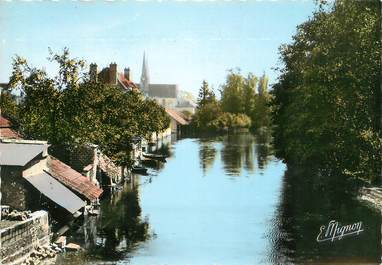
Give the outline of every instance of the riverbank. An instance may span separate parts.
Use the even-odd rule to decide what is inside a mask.
[[[359,195],[359,199],[366,202],[369,205],[377,210],[382,211],[382,188],[375,187],[371,188],[365,188],[367,187],[360,189]]]
[[[240,265],[265,263],[270,264],[335,262],[339,260],[346,263],[355,261],[372,264],[379,260],[381,252],[380,241],[380,214],[361,203],[343,190],[340,185],[319,183],[312,185],[308,171],[290,169],[273,155],[273,149],[265,142],[261,142],[261,137],[248,134],[238,134],[203,138],[181,139],[168,146],[170,156],[165,164],[156,165],[150,168],[147,176],[135,175],[133,183],[127,182],[119,192],[110,194],[110,198],[101,202],[99,217],[88,217],[84,223],[73,226],[67,234],[68,240],[78,242],[85,250],[77,254],[68,253],[58,256],[57,264],[102,264],[107,263],[158,264],[236,264]],[[347,237],[332,243],[318,243],[316,239],[322,225],[327,225],[333,219],[345,225],[362,221],[364,229],[359,235]]]

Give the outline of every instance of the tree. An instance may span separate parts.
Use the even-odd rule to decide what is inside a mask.
[[[378,128],[379,111],[378,98],[380,84],[381,56],[380,23],[381,15],[379,1],[344,1],[338,0],[330,6],[321,7],[310,20],[300,25],[292,43],[281,47],[280,51],[283,67],[279,69],[281,74],[278,81],[273,88],[273,119],[276,126],[274,136],[278,154],[292,164],[314,165],[329,176],[337,172],[349,177],[361,178],[373,181],[379,174],[381,166],[380,152],[381,144],[381,134]]]
[[[261,96],[267,93],[268,93],[268,78],[265,73],[264,73],[262,77],[260,78],[258,86],[258,94]]]
[[[200,132],[207,131],[211,130],[211,123],[219,117],[222,113],[221,107],[219,103],[217,101],[213,101],[211,102],[206,104],[199,107],[193,117],[191,126],[198,131]]]
[[[221,91],[221,102],[222,108],[224,112],[237,113],[244,113],[244,107],[242,95],[243,95],[244,81],[245,83],[244,77],[237,71],[230,70],[228,74],[226,79],[226,83],[222,86]]]
[[[69,149],[85,143],[92,143],[96,144],[119,165],[126,166],[131,165],[130,156],[132,138],[138,136],[147,136],[153,132],[160,132],[169,126],[169,119],[164,109],[153,101],[144,99],[139,92],[130,91],[126,92],[115,86],[89,80],[88,75],[83,72],[85,63],[81,60],[70,58],[68,49],[64,49],[63,54],[51,54],[49,60],[58,63],[58,75],[51,79],[44,70],[30,67],[25,59],[18,56],[14,58],[13,69],[10,84],[12,88],[17,88],[25,93],[25,97],[20,107],[19,115],[21,128],[25,135],[31,139],[48,140],[52,146],[53,154],[57,150]]]
[[[247,116],[251,116],[254,110],[256,91],[256,85],[258,81],[257,77],[251,73],[249,73],[247,77],[244,81],[242,99],[243,97],[243,111]]]
[[[197,103],[199,108],[211,102],[216,100],[214,92],[210,89],[208,84],[206,80],[203,80],[203,82],[201,88],[200,87]]]
[[[1,89],[0,87],[1,92],[0,99],[0,104],[1,114],[14,119],[18,117],[18,107],[15,99],[8,89]]]

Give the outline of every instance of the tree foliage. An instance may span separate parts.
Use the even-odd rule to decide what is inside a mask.
[[[213,90],[210,89],[207,81],[205,80],[203,80],[201,88],[200,87],[197,103],[199,108],[209,103],[216,101],[216,98],[214,93]]]
[[[279,156],[284,158],[290,163],[314,165],[328,172],[336,171],[349,176],[374,180],[379,174],[381,166],[381,146],[379,97],[381,65],[381,40],[380,21],[381,17],[379,1],[346,1],[338,0],[330,6],[321,6],[308,21],[300,25],[292,43],[281,47],[280,52],[283,65],[278,83],[274,85],[273,116],[276,127],[274,135]]]
[[[140,93],[132,91],[122,91],[119,87],[89,80],[88,76],[83,70],[86,62],[75,58],[70,58],[68,49],[64,49],[63,54],[51,54],[49,60],[58,64],[58,74],[51,79],[44,70],[31,67],[26,60],[18,56],[14,58],[12,75],[10,79],[10,86],[14,89],[20,89],[25,95],[23,102],[19,105],[19,120],[23,133],[31,139],[47,140],[55,147],[77,145],[88,143],[98,144],[105,153],[109,155],[119,164],[126,165],[130,163],[131,139],[136,136],[147,136],[153,132],[160,132],[169,126],[169,120],[164,109],[151,100],[145,100]]]
[[[209,90],[207,82],[204,80],[199,93],[198,107],[196,113],[193,118],[193,126],[199,131],[225,131],[234,130],[242,128],[251,128],[257,130],[263,127],[271,127],[270,109],[269,106],[270,97],[267,92],[268,78],[264,74],[258,85],[258,79],[254,74],[250,73],[245,77],[239,71],[229,70],[225,83],[221,87],[221,100],[217,101],[216,97]],[[262,93],[256,93],[257,85],[260,92]]]

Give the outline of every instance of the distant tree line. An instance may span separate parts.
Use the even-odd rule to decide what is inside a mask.
[[[108,155],[116,162],[121,165],[129,165],[132,139],[137,136],[148,136],[153,132],[160,132],[169,126],[169,119],[163,108],[151,100],[143,98],[139,92],[129,91],[123,91],[116,86],[90,80],[88,73],[84,72],[85,61],[69,57],[69,51],[65,48],[62,54],[54,54],[51,50],[49,60],[58,64],[58,74],[54,78],[49,77],[45,70],[31,67],[23,57],[15,56],[13,63],[13,69],[8,89],[2,92],[1,108],[4,113],[12,117],[18,122],[20,130],[29,139],[47,140],[52,146],[53,150],[63,148],[74,147],[86,143],[91,143],[99,145],[102,151]],[[17,89],[23,93],[23,99],[19,105],[15,104],[11,94],[12,89]]]
[[[285,159],[290,164],[310,166],[318,169],[322,176],[329,177],[334,174],[376,182],[380,176],[382,164],[381,153],[381,108],[380,94],[381,84],[381,2],[377,0],[361,1],[345,1],[339,0],[330,4],[321,3],[317,10],[309,20],[299,26],[291,44],[280,47],[282,65],[278,81],[273,87],[273,102],[274,138],[278,156]]]
[[[270,101],[270,96],[267,90],[268,83],[268,79],[265,74],[260,78],[250,73],[245,77],[238,71],[230,70],[227,76],[226,81],[220,88],[221,98],[219,101],[206,81],[204,80],[199,92],[196,112],[192,120],[192,126],[198,132],[222,132],[241,129],[252,129],[257,130],[263,127],[269,127],[271,123],[269,103]]]

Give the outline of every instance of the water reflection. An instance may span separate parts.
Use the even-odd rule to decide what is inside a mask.
[[[124,186],[123,192],[112,193],[109,200],[104,200],[101,204],[100,215],[96,217],[92,216],[85,217],[84,224],[76,231],[71,232],[72,237],[68,241],[73,241],[82,245],[87,251],[85,255],[80,256],[79,260],[113,260],[128,259],[125,253],[130,253],[138,247],[139,243],[146,241],[152,236],[149,232],[149,224],[147,219],[143,219],[141,215],[141,208],[139,202],[139,185],[136,183],[129,183]],[[75,254],[67,254],[69,255],[60,257],[57,264],[75,264],[78,260],[72,256]],[[71,229],[76,230],[76,226]]]
[[[264,132],[255,136],[251,134],[236,134],[228,135],[223,138],[223,146],[221,150],[221,158],[223,162],[226,173],[233,176],[242,174],[242,169],[244,169],[250,173],[254,173],[256,166],[254,163],[257,161],[257,167],[260,169],[264,169],[272,157],[271,137],[269,132]],[[256,160],[254,158],[256,154]]]
[[[271,132],[268,130],[262,130],[264,131],[260,131],[255,135],[256,143],[257,143],[256,150],[258,166],[260,169],[264,169],[267,165],[270,159],[270,158],[274,153],[273,147],[272,144],[272,139]]]
[[[324,262],[351,263],[379,262],[381,254],[380,214],[351,198],[346,191],[351,190],[345,180],[335,177],[317,176],[313,177],[313,173],[300,169],[286,169],[284,164],[273,157],[272,140],[268,133],[264,132],[255,136],[248,134],[239,134],[201,139],[183,139],[161,151],[171,155],[167,162],[156,169],[150,169],[150,176],[141,176],[140,183],[128,183],[121,192],[111,194],[110,198],[102,202],[100,217],[89,217],[85,225],[75,228],[69,234],[74,235],[67,241],[81,244],[87,251],[60,257],[58,264],[106,264],[166,264],[170,265],[185,264],[236,264],[240,265],[255,264],[319,264]],[[336,242],[317,243],[316,238],[321,225],[327,225],[330,220],[336,220],[344,224],[349,224],[362,221],[365,229],[360,236],[348,237]],[[150,216],[149,220],[141,216]]]
[[[212,166],[214,162],[216,157],[217,151],[214,145],[216,143],[215,142],[209,139],[201,139],[199,142],[199,155],[200,165],[203,171],[203,175],[205,176],[207,172]]]
[[[273,223],[273,229],[269,232],[268,236],[273,243],[273,247],[269,253],[270,260],[275,264],[282,264],[288,261],[299,263],[336,263],[379,264],[381,256],[381,217],[379,212],[367,207],[349,195],[346,191],[353,188],[338,176],[333,176],[329,179],[322,176],[321,178],[306,170],[289,169],[285,173],[280,201]],[[351,224],[362,221],[364,230],[360,235],[349,236],[333,242],[315,242],[321,225],[327,226],[331,220],[335,220],[344,225]]]

